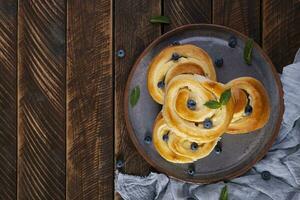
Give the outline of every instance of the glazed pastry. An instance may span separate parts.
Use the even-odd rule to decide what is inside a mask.
[[[231,88],[232,95],[234,103],[234,115],[232,120],[226,132],[232,134],[239,134],[251,132],[261,128],[268,122],[270,114],[270,105],[268,96],[266,91],[261,82],[253,78],[249,77],[242,77],[233,80],[226,84],[226,88]]]
[[[256,79],[249,77],[243,77],[235,79],[226,84],[216,82],[216,75],[213,63],[210,57],[205,51],[198,47],[190,44],[174,46],[163,49],[152,61],[149,67],[147,81],[149,93],[156,102],[163,105],[162,111],[157,117],[154,124],[153,133],[153,143],[158,153],[165,159],[174,163],[191,163],[206,156],[213,150],[221,136],[225,133],[234,134],[238,134],[247,133],[262,128],[268,122],[270,114],[270,105],[268,96],[266,91],[262,84]]]
[[[224,85],[210,80],[202,76],[196,75],[179,75],[174,77],[167,86],[162,113],[167,125],[175,132],[182,137],[185,137],[191,140],[205,142],[213,141],[220,137],[227,129],[230,122],[232,121],[234,106],[232,99],[230,98],[226,105],[222,105],[222,107],[217,109],[212,109],[205,106],[205,103],[211,100],[218,100],[222,94],[226,89]]]
[[[194,142],[190,141],[186,138],[183,138],[179,136],[168,127],[163,118],[161,114],[159,114],[156,119],[154,124],[153,133],[153,142],[156,149],[159,154],[165,159],[171,162],[176,163],[189,163],[197,160],[207,156],[214,148],[217,142],[217,140],[207,143]]]
[[[184,44],[186,45],[172,46],[168,47],[164,49],[156,56],[154,58],[149,66],[147,83],[149,92],[153,99],[159,104],[163,104],[165,89],[172,78],[180,74],[195,74],[202,75],[212,80],[216,81],[216,75],[213,63],[209,55],[202,49],[194,45],[188,44]]]

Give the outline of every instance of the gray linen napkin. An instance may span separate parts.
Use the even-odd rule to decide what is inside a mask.
[[[283,120],[278,138],[268,153],[266,157],[254,166],[251,171],[240,177],[232,180],[226,184],[228,188],[229,198],[231,200],[300,200],[300,48],[296,55],[294,63],[285,67],[281,76],[281,80],[283,85],[285,110]],[[191,184],[171,179],[163,174],[151,173],[146,177],[141,177],[123,174],[116,172],[115,184],[116,190],[124,200],[138,200],[142,199],[149,200],[178,200],[191,198],[205,200],[218,200],[222,188],[226,183],[220,182],[214,184],[204,185]],[[272,175],[271,179],[267,181],[261,178],[261,171],[269,171]]]

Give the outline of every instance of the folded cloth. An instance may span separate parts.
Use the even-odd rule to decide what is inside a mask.
[[[279,135],[275,143],[270,150],[265,158],[256,164],[249,172],[238,178],[233,179],[227,183],[221,182],[213,184],[192,184],[174,180],[169,178],[163,174],[151,173],[146,177],[141,177],[123,174],[116,171],[115,184],[116,190],[124,200],[138,200],[142,199],[153,200],[171,200],[192,199],[215,200],[219,199],[220,193],[225,184],[227,185],[229,198],[231,200],[300,200],[300,48],[293,64],[286,66],[283,70],[281,77],[284,93],[284,103],[285,109],[282,123]],[[262,179],[261,172],[266,171],[271,172],[271,180],[266,180]]]

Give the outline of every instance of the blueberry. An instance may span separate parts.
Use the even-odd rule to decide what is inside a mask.
[[[146,144],[150,144],[152,140],[151,136],[146,136],[144,139],[144,140]]]
[[[163,135],[162,140],[163,138],[163,141],[167,142],[169,138],[169,132],[167,132],[167,133]]]
[[[171,44],[174,46],[180,45],[180,42],[176,41],[175,41]]]
[[[206,118],[204,121],[203,126],[205,129],[209,129],[212,128],[213,124],[211,120],[212,119]]]
[[[177,61],[180,57],[180,55],[176,53],[174,53],[173,52],[172,57],[171,59],[175,61]]]
[[[124,161],[120,159],[121,160],[117,160],[116,162],[116,166],[118,170],[119,169],[123,167],[124,165]]]
[[[188,169],[188,174],[192,176],[193,176],[195,172],[194,169]]]
[[[261,174],[262,179],[265,180],[270,180],[271,178],[271,173],[268,171],[263,171]]]
[[[188,197],[187,200],[196,200],[196,199],[192,197]]]
[[[165,87],[165,85],[164,80],[160,81],[159,81],[157,85],[157,87],[161,89]]]
[[[195,110],[196,108],[196,102],[194,100],[190,99],[187,101],[187,107],[191,110]]]
[[[199,124],[200,123],[196,122],[194,123],[197,128],[199,125]]]
[[[196,150],[198,149],[198,144],[196,142],[192,142],[191,145],[191,150],[195,151]]]
[[[222,143],[219,141],[215,147],[214,150],[216,154],[220,154],[222,151]]]
[[[236,44],[237,46],[237,41],[236,37],[232,36],[229,38],[228,44],[231,48],[235,48]]]
[[[223,65],[223,58],[217,58],[215,61],[215,66],[218,67],[222,67]]]
[[[248,116],[252,113],[252,109],[253,110],[251,105],[248,104],[245,108],[245,112],[244,110],[246,116]]]
[[[121,49],[117,51],[117,55],[119,58],[123,58],[125,55],[125,51],[122,49]]]
[[[195,169],[193,165],[190,165],[188,168],[187,173],[191,176],[193,176],[195,173]]]

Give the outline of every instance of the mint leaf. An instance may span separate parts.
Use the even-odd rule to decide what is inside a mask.
[[[221,191],[219,200],[228,200],[228,192],[226,184],[222,189]]]
[[[139,86],[137,86],[131,91],[130,98],[130,103],[133,108],[137,103],[139,99],[140,95],[140,90]]]
[[[226,90],[222,93],[220,97],[219,102],[221,105],[226,105],[229,100],[231,97],[231,90],[229,89],[227,90]]]
[[[221,105],[218,101],[212,100],[208,101],[204,104],[204,105],[208,107],[209,108],[213,109],[217,109],[221,107]]]
[[[244,49],[244,60],[247,65],[251,65],[252,55],[252,51],[254,43],[254,40],[253,39],[249,39],[246,43]]]
[[[165,16],[153,16],[152,18],[151,16],[150,22],[153,23],[157,23],[170,24],[170,20],[169,17]]]

